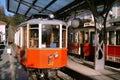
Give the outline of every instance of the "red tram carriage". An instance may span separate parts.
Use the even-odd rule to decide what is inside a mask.
[[[108,27],[107,30],[107,38],[106,51],[106,60],[108,61],[117,62],[115,63],[120,63],[120,26],[110,26],[112,27]]]
[[[82,55],[82,57],[86,58],[86,57],[90,56],[89,57],[91,56],[91,58],[94,54],[94,42],[95,28],[94,26],[90,26],[88,27],[84,27],[73,29],[70,31],[69,30],[68,39],[69,39],[68,42],[68,52],[73,54]]]
[[[92,60],[94,59],[95,49],[95,27],[93,26],[87,26],[89,27],[73,28],[72,29],[67,32],[69,32],[68,39],[69,39],[68,44],[68,52],[74,54],[80,55],[84,57],[85,58],[92,59]],[[107,27],[107,43],[105,47],[105,57],[106,61],[117,62],[115,63],[120,63],[120,26],[116,25],[116,26]]]
[[[61,68],[67,65],[67,24],[64,22],[59,20],[51,19],[46,19],[38,18],[36,19],[32,19],[27,21],[20,24],[15,34],[15,39],[16,51],[16,55],[19,61],[23,66],[29,70],[30,69],[41,71],[42,74],[45,69],[52,69]]]

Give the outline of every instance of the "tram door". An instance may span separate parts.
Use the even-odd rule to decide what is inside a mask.
[[[87,30],[89,31],[83,31],[83,36],[84,34],[83,40],[84,41],[83,44],[84,42],[83,47],[84,58],[87,59],[93,60],[94,59],[95,49],[94,44],[95,46],[95,32],[91,30]]]

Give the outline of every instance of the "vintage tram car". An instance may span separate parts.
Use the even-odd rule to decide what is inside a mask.
[[[28,71],[28,73],[30,69],[31,70],[40,74],[42,73],[46,73],[46,70],[55,69],[61,68],[67,65],[67,28],[68,28],[66,23],[60,20],[53,19],[47,18],[41,18],[41,15],[40,18],[31,19],[20,24],[17,29],[15,35],[16,56],[18,60]]]
[[[91,57],[94,55],[94,42],[95,28],[94,26],[88,26],[90,27],[86,26],[88,27],[74,28],[69,31],[67,32],[69,32],[68,35],[68,52],[72,54],[75,54],[79,56],[79,55],[83,58],[87,58],[88,56]]]
[[[95,26],[88,26],[86,27],[76,28],[72,28],[69,32],[68,30],[69,34],[68,39],[69,39],[68,44],[68,52],[77,55],[75,54],[80,55],[85,59],[92,60],[94,60],[95,50]],[[106,40],[107,44],[105,44],[105,60],[108,61],[118,63],[120,63],[120,28],[117,24],[116,26],[107,27],[106,30],[107,39]]]
[[[107,30],[107,42],[105,52],[106,50],[105,54],[106,52],[106,60],[108,61],[117,62],[115,63],[120,63],[120,26],[110,26],[112,27],[108,27]]]

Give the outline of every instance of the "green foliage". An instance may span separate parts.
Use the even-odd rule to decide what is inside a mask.
[[[0,21],[3,21],[10,25],[16,26],[22,22],[25,21],[25,17],[18,14],[16,14],[13,16],[6,16],[4,12],[4,8],[2,7],[0,7]]]
[[[17,25],[24,21],[25,21],[25,17],[21,15],[17,14],[15,14],[13,18],[15,25]]]
[[[25,21],[25,17],[20,15],[16,14],[12,16],[6,16],[4,12],[4,8],[2,7],[0,7],[0,21],[6,22],[7,23],[9,27],[8,28],[8,40],[13,42],[14,40],[14,34],[17,27],[17,24],[18,26],[21,22]]]

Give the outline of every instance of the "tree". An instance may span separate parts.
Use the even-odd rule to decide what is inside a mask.
[[[4,8],[2,7],[0,7],[0,21],[8,22],[7,21],[7,19],[4,12]]]

